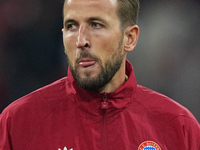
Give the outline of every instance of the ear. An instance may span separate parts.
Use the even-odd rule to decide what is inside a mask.
[[[126,28],[124,34],[125,32],[124,41],[125,39],[124,46],[124,50],[127,52],[131,52],[136,46],[138,40],[139,34],[139,27],[136,25],[132,25],[134,26],[130,26]]]

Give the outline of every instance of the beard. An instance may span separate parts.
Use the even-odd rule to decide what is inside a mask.
[[[86,90],[98,91],[111,81],[111,80],[116,73],[120,68],[122,64],[123,59],[122,46],[122,39],[119,43],[118,48],[108,59],[105,63],[104,67],[102,63],[102,62],[98,57],[91,54],[86,50],[81,51],[78,58],[76,59],[76,63],[74,64],[77,64],[78,60],[82,58],[91,58],[93,59],[100,64],[101,70],[97,77],[93,78],[90,77],[90,72],[85,72],[86,78],[81,78],[79,74],[78,75],[77,66],[73,67],[69,61],[69,63],[71,72],[75,80],[80,87]]]

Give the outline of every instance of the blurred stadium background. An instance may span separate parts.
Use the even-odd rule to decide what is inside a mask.
[[[190,110],[200,123],[200,8],[200,0],[170,0],[166,1],[162,0],[141,0],[141,6],[138,24],[140,28],[140,35],[137,47],[133,52],[128,55],[128,59],[133,65],[138,83],[145,86],[162,93],[180,103]],[[46,0],[1,0],[0,5],[0,112],[13,101],[25,95],[66,75],[67,73],[67,62],[62,43],[62,35],[61,31],[62,27],[62,0],[58,1],[52,0],[44,1]]]

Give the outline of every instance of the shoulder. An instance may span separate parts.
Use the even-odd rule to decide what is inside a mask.
[[[169,121],[180,117],[184,118],[188,118],[192,120],[196,120],[195,118],[189,110],[183,106],[172,99],[162,94],[145,87],[138,85],[137,91],[136,94],[137,100],[138,102],[145,110],[153,115],[158,115],[165,116],[165,120]]]
[[[148,118],[149,123],[153,121],[155,126],[157,126],[157,130],[159,130],[162,132],[166,139],[170,139],[172,143],[173,141],[174,143],[173,139],[179,139],[184,136],[184,139],[188,138],[188,140],[184,140],[191,143],[189,144],[196,145],[200,140],[200,126],[198,122],[191,112],[186,108],[172,99],[164,95],[147,88],[142,86],[138,85],[136,95],[136,99],[137,105],[142,113],[143,116]],[[193,143],[196,141],[198,142],[195,144]]]
[[[7,107],[4,110],[1,115],[1,116],[8,115],[13,116],[11,115],[30,113],[28,112],[35,111],[43,110],[47,111],[47,109],[51,109],[52,105],[52,103],[55,103],[59,101],[60,100],[62,100],[65,93],[65,83],[66,77],[61,79],[60,79],[48,85],[38,89],[18,99],[13,102]]]

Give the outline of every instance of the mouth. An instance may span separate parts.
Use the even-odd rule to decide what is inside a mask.
[[[93,59],[89,58],[82,58],[84,59],[80,59],[78,63],[79,65],[80,66],[84,68],[86,68],[94,66],[96,63],[97,62]]]

